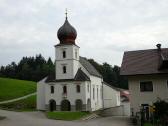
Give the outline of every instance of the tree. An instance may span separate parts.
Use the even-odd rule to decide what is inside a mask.
[[[21,79],[25,80],[38,81],[49,75],[54,75],[55,73],[55,62],[54,64],[50,57],[46,61],[44,57],[40,54],[39,54],[34,57],[23,57],[17,65],[15,62],[13,62],[6,66],[2,66],[0,69],[0,77],[7,77]],[[98,71],[103,77],[103,80],[113,86],[120,87],[118,88],[123,88],[127,89],[128,87],[128,83],[127,79],[122,76],[120,76],[120,67],[115,65],[114,67],[107,63],[106,62],[102,64],[97,63],[94,59],[88,59],[88,60]]]
[[[102,65],[98,63],[92,59],[87,60],[94,66],[103,77],[103,80],[113,86],[121,88],[128,89],[128,82],[127,78],[124,77],[120,75],[120,67],[116,65],[113,66],[115,67],[113,67],[107,63],[103,63],[103,65]]]

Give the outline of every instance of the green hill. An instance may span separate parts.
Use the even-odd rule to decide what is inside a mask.
[[[20,80],[5,78],[0,78],[0,101],[3,101],[12,99],[24,96],[25,95],[35,92],[36,92],[36,82],[28,81]]]
[[[34,95],[29,97],[25,99],[24,99],[9,103],[1,104],[0,103],[0,108],[3,109],[11,110],[18,111],[32,111],[36,110],[36,95]]]

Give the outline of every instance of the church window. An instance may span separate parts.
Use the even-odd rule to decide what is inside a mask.
[[[77,60],[77,49],[75,52],[75,57]]]
[[[66,73],[66,66],[63,66],[63,73]]]
[[[67,92],[67,86],[63,86],[63,94],[66,94]]]
[[[66,58],[66,51],[64,49],[63,54],[63,58]]]
[[[98,85],[97,88],[97,101],[98,99],[98,93],[99,95],[98,89]]]
[[[93,99],[95,99],[95,90],[93,86]]]
[[[77,93],[80,93],[80,85],[77,85],[76,88]]]
[[[52,86],[50,87],[51,93],[54,93],[54,86]]]
[[[89,84],[87,84],[87,89],[89,93]]]

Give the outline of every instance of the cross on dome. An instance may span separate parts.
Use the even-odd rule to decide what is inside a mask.
[[[67,14],[67,10],[66,8],[65,15],[66,16],[64,24],[60,27],[57,33],[57,36],[60,41],[60,44],[75,44],[75,40],[77,36],[77,33],[75,28],[68,22]]]
[[[67,7],[65,11],[66,21],[67,19]]]

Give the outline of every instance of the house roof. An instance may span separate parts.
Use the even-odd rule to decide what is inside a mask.
[[[79,61],[83,66],[89,73],[90,74],[94,76],[101,77],[103,76],[96,70],[96,69],[86,58],[82,57],[81,56]]]
[[[45,82],[58,82],[71,81],[90,81],[90,78],[79,68],[74,78],[72,79],[55,79],[55,76],[53,74],[48,76]]]
[[[167,67],[163,68],[165,69],[159,69],[160,67],[160,62],[166,63],[166,67],[167,66],[168,65],[163,58],[164,57],[165,59],[168,58],[168,48],[162,48],[160,52],[159,53],[158,49],[141,50],[135,51],[129,51],[124,53],[123,59],[120,72],[121,75],[136,75],[153,74],[168,74],[168,69]],[[162,59],[161,56],[161,55],[163,55]]]

